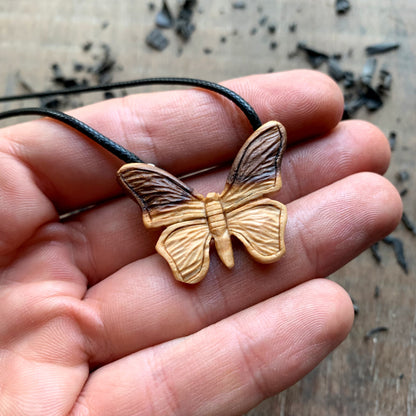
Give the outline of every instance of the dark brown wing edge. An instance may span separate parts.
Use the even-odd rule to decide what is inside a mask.
[[[270,121],[264,124],[251,135],[240,150],[235,159],[231,168],[227,181],[228,186],[239,186],[244,184],[268,182],[271,179],[276,179],[280,171],[282,156],[286,147],[286,131],[282,124],[276,121]]]
[[[152,210],[161,210],[168,209],[191,200],[201,200],[200,196],[194,193],[192,189],[174,176],[160,168],[150,165],[142,163],[130,163],[122,166],[118,172],[118,177],[120,182],[128,192],[140,205],[144,212],[150,214]]]

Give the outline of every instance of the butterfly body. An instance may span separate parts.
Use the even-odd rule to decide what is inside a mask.
[[[250,254],[259,262],[268,263],[278,260],[285,252],[283,235],[287,217],[286,207],[279,202],[264,197],[265,194],[279,190],[281,186],[280,169],[282,155],[286,145],[286,134],[282,125],[274,120],[263,125],[251,135],[240,150],[233,164],[222,194],[210,193],[205,197],[196,193],[184,183],[162,169],[142,163],[133,163],[122,166],[118,173],[120,181],[131,195],[142,208],[144,224],[148,227],[167,226],[157,242],[156,249],[168,262],[176,279],[188,283],[196,283],[203,279],[208,271],[210,244],[213,238],[219,257],[228,268],[235,266],[231,240],[232,234],[243,243]]]
[[[234,265],[234,259],[229,231],[226,217],[221,203],[220,196],[216,193],[209,193],[205,199],[205,208],[208,226],[211,234],[214,240],[217,252],[223,262],[228,268],[232,268]]]

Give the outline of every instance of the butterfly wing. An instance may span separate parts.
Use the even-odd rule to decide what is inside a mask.
[[[120,182],[137,203],[141,206],[143,213],[143,222],[148,227],[156,227],[199,218],[205,218],[205,213],[203,197],[193,192],[191,188],[175,177],[162,169],[143,163],[130,163],[122,166],[118,172],[118,177]]]
[[[187,283],[196,283],[203,279],[208,271],[209,263],[209,249],[211,236],[207,222],[205,219],[194,220],[177,223],[166,228],[161,235],[156,246],[156,250],[164,257],[169,264],[174,275],[175,279]]]
[[[209,266],[209,247],[211,236],[207,222],[203,197],[193,192],[193,190],[181,181],[162,169],[142,163],[131,163],[121,167],[118,172],[119,180],[136,202],[141,206],[143,213],[143,222],[148,227],[168,226],[162,233],[155,248],[166,260],[170,266],[175,278],[180,281],[188,283],[197,283],[205,277]]]
[[[247,140],[235,158],[228,177],[225,188],[221,195],[222,203],[226,212],[271,192],[278,191],[281,187],[280,167],[283,153],[286,147],[286,132],[282,124],[275,121],[269,121],[256,130]]]
[[[276,201],[267,198],[263,198],[249,203],[230,212],[227,216],[227,220],[230,234],[234,235],[243,243],[250,254],[258,261],[262,263],[270,263],[279,259],[285,252],[284,235],[284,231],[287,219],[287,211],[284,205]]]

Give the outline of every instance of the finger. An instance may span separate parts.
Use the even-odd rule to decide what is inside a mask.
[[[384,173],[388,166],[390,155],[390,148],[385,137],[379,129],[366,122],[355,121],[342,123],[329,134],[316,140],[305,142],[290,148],[284,156],[282,168],[283,188],[274,197],[283,203],[287,203],[352,174],[362,171],[372,171],[378,173]],[[90,255],[85,257],[85,244],[75,251],[77,258],[90,260],[89,264],[78,261],[80,266],[90,278],[90,284],[93,284],[117,270],[124,265],[154,253],[156,242],[160,234],[160,230],[150,230],[145,228],[141,220],[141,210],[129,198],[114,201],[90,212],[85,213],[66,225],[76,233],[81,232],[84,240],[88,242]],[[201,178],[188,181],[197,191],[205,195],[213,191],[220,193],[228,172],[228,168],[216,173],[210,173]]]
[[[253,407],[262,400],[287,388],[308,373],[332,350],[345,338],[351,327],[353,319],[353,311],[350,298],[339,286],[327,280],[315,280],[302,285],[221,321],[190,336],[144,350],[103,367],[92,373],[74,409],[88,409],[88,415],[131,415],[164,414],[239,415]]]
[[[203,90],[191,90],[135,95],[96,104],[71,112],[75,116],[136,153],[145,161],[154,163],[176,174],[187,172],[220,163],[232,157],[251,132],[248,122],[239,110],[225,98]],[[9,140],[8,147],[12,148],[15,157],[31,168],[41,189],[54,203],[58,210],[62,212],[107,199],[121,192],[114,175],[121,163],[97,145],[68,128],[50,120],[39,120],[6,129],[2,134]],[[242,95],[256,108],[263,120],[278,119],[287,126],[291,141],[322,133],[334,127],[341,117],[343,98],[336,84],[324,75],[310,71],[293,71],[279,74],[259,75],[230,81],[224,84]]]
[[[101,334],[95,338],[92,359],[94,364],[101,364],[140,349],[195,332],[212,323],[305,281],[318,277],[324,277],[335,271],[395,228],[401,218],[401,200],[395,188],[381,176],[368,173],[361,173],[344,179],[288,204],[288,220],[286,236],[286,255],[278,262],[267,266],[254,262],[240,244],[234,244],[235,268],[227,270],[212,251],[210,268],[204,281],[193,287],[175,282],[167,264],[160,256],[156,255],[132,263],[91,288],[87,293],[85,300],[96,312],[103,322]]]

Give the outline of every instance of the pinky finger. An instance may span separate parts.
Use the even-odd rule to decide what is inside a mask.
[[[206,415],[238,415],[247,411],[266,398],[289,387],[308,373],[346,337],[352,325],[353,313],[350,298],[342,288],[329,280],[315,279],[236,314],[187,337],[181,338],[140,351],[96,370],[91,376],[79,398],[73,414],[104,415],[151,415],[155,414]]]

